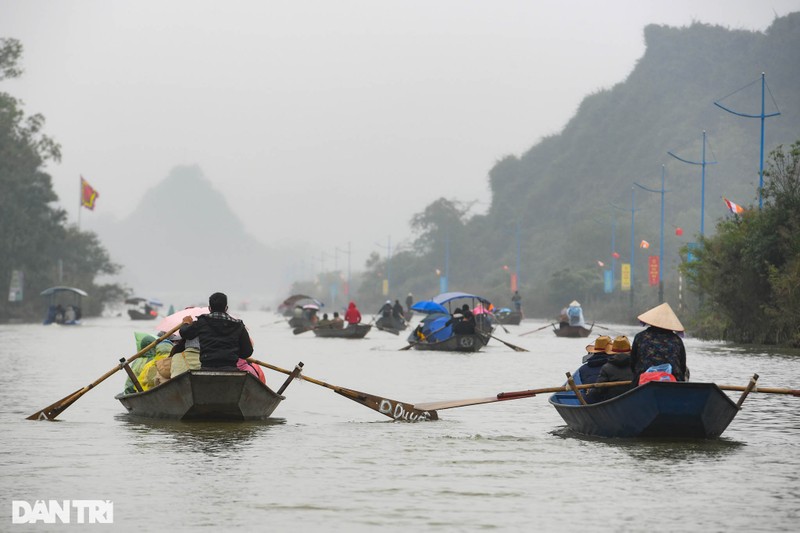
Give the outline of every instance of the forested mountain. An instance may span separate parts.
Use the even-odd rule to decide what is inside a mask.
[[[628,295],[603,295],[601,261],[610,266],[612,233],[616,223],[614,251],[620,254],[615,275],[619,281],[619,263],[631,261],[631,195],[634,183],[660,190],[662,163],[665,167],[665,253],[663,276],[668,296],[676,297],[680,247],[699,238],[701,203],[701,166],[684,163],[667,155],[668,150],[686,160],[701,162],[704,130],[706,134],[705,234],[713,233],[716,220],[728,215],[722,196],[746,206],[757,202],[760,120],[735,116],[714,105],[715,101],[743,114],[761,114],[761,72],[766,73],[766,113],[782,113],[765,121],[765,157],[776,145],[789,145],[800,137],[800,12],[777,19],[765,33],[729,29],[699,23],[680,28],[652,25],[644,29],[646,52],[624,82],[586,97],[562,132],[542,140],[520,156],[509,155],[499,160],[489,173],[492,202],[487,214],[468,218],[451,215],[460,204],[439,198],[415,218],[420,234],[413,252],[392,258],[393,297],[411,291],[424,296],[437,293],[438,282],[433,275],[418,275],[443,265],[448,248],[450,289],[479,291],[508,306],[509,273],[501,267],[516,268],[518,224],[520,248],[520,286],[527,310],[545,317],[573,298],[601,301],[627,301]],[[654,289],[647,286],[647,255],[659,255],[660,195],[637,188],[635,192],[634,256],[636,303],[656,302]],[[652,244],[647,251],[638,247],[642,239]],[[375,277],[386,265],[374,264]]]

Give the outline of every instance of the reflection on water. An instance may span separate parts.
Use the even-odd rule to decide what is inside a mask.
[[[285,424],[285,419],[273,418],[262,421],[230,422],[160,420],[135,417],[125,413],[120,413],[115,416],[121,427],[130,434],[132,445],[144,447],[152,446],[158,448],[166,445],[175,450],[202,450],[204,454],[223,452],[227,454],[243,448],[255,439],[268,437],[269,432],[277,426]]]
[[[626,453],[632,458],[642,462],[657,461],[674,461],[691,462],[720,459],[738,450],[746,444],[732,439],[721,437],[713,439],[671,438],[608,438],[582,435],[573,431],[566,426],[562,426],[550,432],[551,435],[564,439],[572,439],[607,447],[617,451]]]

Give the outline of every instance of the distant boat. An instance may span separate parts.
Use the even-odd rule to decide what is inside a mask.
[[[519,325],[523,317],[521,311],[512,311],[507,308],[501,308],[503,309],[496,310],[493,314],[495,320],[499,323],[505,325]]]
[[[561,337],[588,337],[591,333],[594,324],[592,323],[589,328],[582,326],[572,326],[565,324],[560,324],[559,327],[552,325],[556,336]]]
[[[312,330],[317,337],[330,338],[338,338],[359,339],[364,338],[371,328],[371,325],[367,324],[353,324],[343,328],[317,327]]]
[[[80,325],[82,316],[81,297],[88,297],[87,293],[81,289],[63,286],[56,286],[43,290],[40,295],[48,299],[45,318],[43,322],[44,325],[54,324],[65,325]]]
[[[164,305],[160,301],[141,297],[132,297],[125,300],[125,304],[129,306],[127,313],[132,320],[153,320],[158,317],[158,308]]]

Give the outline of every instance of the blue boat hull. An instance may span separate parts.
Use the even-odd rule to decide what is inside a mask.
[[[736,404],[713,383],[665,382],[649,382],[612,399],[599,403],[582,406],[573,392],[560,392],[553,394],[549,400],[571,430],[584,435],[606,437],[714,438],[722,434],[739,411]]]

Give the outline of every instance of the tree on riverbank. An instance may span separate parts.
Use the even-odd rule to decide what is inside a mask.
[[[33,319],[42,317],[44,301],[38,295],[44,288],[60,284],[76,286],[87,291],[91,296],[84,304],[84,314],[98,314],[104,301],[120,298],[124,291],[118,285],[95,285],[94,280],[99,274],[114,274],[118,269],[94,233],[81,231],[68,225],[66,211],[51,204],[58,199],[53,189],[51,176],[44,171],[45,163],[61,161],[60,145],[42,132],[45,120],[41,114],[25,116],[21,102],[7,93],[0,92],[0,229],[0,287],[7,288],[14,271],[23,273],[23,301],[9,301],[4,290],[0,294],[0,322],[10,318]],[[21,76],[19,61],[23,46],[16,39],[0,39],[0,81]]]
[[[763,209],[751,208],[718,223],[716,235],[703,241],[696,253],[698,260],[683,264],[682,269],[703,301],[694,332],[703,337],[724,339],[745,343],[790,345],[800,348],[800,139],[786,151],[780,146],[770,154],[764,182]]]

